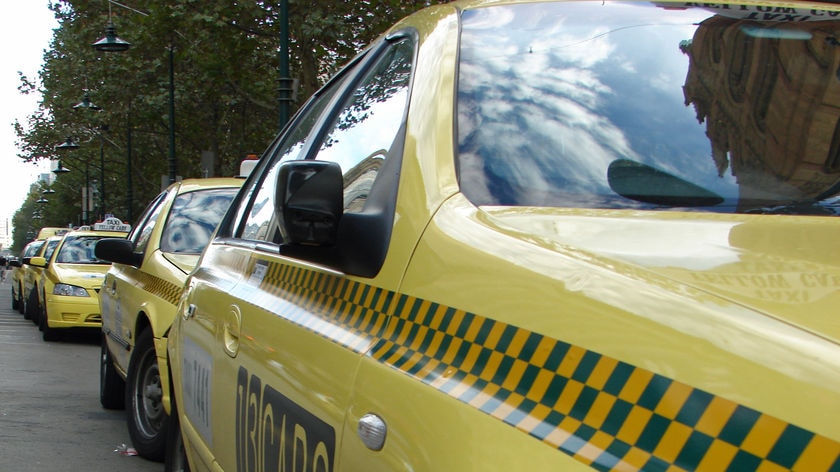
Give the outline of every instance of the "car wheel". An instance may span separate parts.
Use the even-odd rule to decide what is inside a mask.
[[[23,298],[23,294],[22,287],[19,283],[17,293],[17,305],[18,303],[17,309],[20,314],[25,314],[25,304]]]
[[[42,306],[39,304],[38,314],[35,316],[33,316],[33,322],[38,326],[39,330],[43,332],[47,324],[47,319],[46,306]]]
[[[104,334],[101,343],[100,370],[100,402],[103,408],[108,409],[123,409],[125,405],[125,381],[119,375],[114,367]]]
[[[38,324],[42,332],[42,337],[43,341],[58,341],[61,337],[62,334],[60,329],[53,328],[49,327],[48,322],[47,315],[45,312],[40,318],[42,322]]]
[[[189,472],[190,468],[188,460],[186,456],[183,439],[180,429],[180,422],[177,411],[174,404],[173,404],[169,427],[167,432],[165,458],[164,472]]]
[[[126,386],[126,398],[125,403],[128,410],[128,428],[133,444],[139,455],[150,460],[163,461],[165,455],[166,435],[170,417],[166,414],[162,401],[163,393],[160,378],[160,374],[151,329],[145,329],[137,338],[136,344],[130,360]]]
[[[12,309],[15,310],[19,310],[20,302],[16,295],[15,291],[16,290],[12,289]]]
[[[25,319],[32,319],[37,302],[37,296],[36,291],[32,290],[26,300],[25,299],[23,314]]]

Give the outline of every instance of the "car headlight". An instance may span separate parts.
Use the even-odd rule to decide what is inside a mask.
[[[56,295],[70,296],[83,297],[88,297],[90,296],[88,292],[85,288],[77,286],[61,283],[54,285],[53,294]]]

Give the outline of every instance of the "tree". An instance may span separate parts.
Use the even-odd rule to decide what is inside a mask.
[[[59,23],[38,80],[21,77],[21,93],[42,92],[40,107],[29,116],[27,124],[15,123],[21,160],[58,159],[73,172],[59,176],[56,183],[79,189],[90,183],[105,196],[96,216],[111,212],[120,218],[134,217],[161,189],[162,177],[167,176],[169,145],[169,53],[171,49],[174,69],[175,151],[178,174],[184,178],[208,175],[235,175],[240,161],[248,154],[261,154],[278,131],[279,3],[256,0],[158,0],[110,2],[106,0],[54,0],[51,6]],[[327,78],[394,22],[430,2],[379,0],[351,2],[316,1],[300,2],[289,2],[291,74],[298,85],[292,108],[296,108],[325,82]],[[65,203],[51,197],[43,218],[43,226],[79,222],[81,193],[65,195]],[[132,44],[126,52],[96,52],[90,44],[103,35],[106,24],[113,22],[118,35]],[[69,136],[81,144],[77,150],[60,155],[55,147]],[[80,102],[86,90],[101,112],[72,107]],[[211,170],[202,168],[201,153],[217,156]]]

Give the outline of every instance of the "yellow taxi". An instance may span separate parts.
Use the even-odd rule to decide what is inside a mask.
[[[59,227],[42,227],[39,231],[34,240],[25,245],[19,257],[10,261],[10,265],[13,267],[11,279],[12,301],[12,308],[17,310],[24,314],[26,318],[32,317],[27,311],[26,301],[28,300],[28,291],[25,291],[25,281],[28,279],[26,275],[29,268],[29,259],[34,256],[42,249],[44,242],[48,237],[55,236],[60,236],[69,231],[69,228]]]
[[[102,353],[100,361],[100,401],[104,408],[121,408],[128,406],[127,423],[133,446],[141,456],[155,460],[163,459],[168,418],[162,403],[163,392],[168,392],[169,385],[166,364],[166,339],[183,287],[183,283],[244,179],[225,178],[188,179],[172,184],[149,204],[127,239],[108,239],[99,241],[96,246],[96,257],[113,262],[105,277],[99,301],[102,315]],[[159,368],[160,358],[164,368]]]
[[[109,262],[95,257],[94,250],[96,243],[103,238],[125,238],[131,227],[116,218],[110,217],[91,226],[82,226],[66,233],[58,239],[54,249],[43,254],[30,259],[30,264],[33,268],[40,269],[32,289],[36,301],[32,320],[39,326],[44,341],[53,341],[59,339],[64,329],[71,328],[101,328],[101,316],[99,306],[99,294],[105,273],[110,266]],[[52,244],[49,238],[46,245]]]
[[[38,316],[41,310],[39,291],[43,287],[40,283],[44,272],[44,266],[32,263],[32,260],[36,260],[40,259],[49,260],[58,245],[61,241],[65,232],[60,235],[49,236],[44,239],[44,243],[36,253],[25,262],[22,277],[23,314],[26,319],[31,319],[37,326],[38,322]]]
[[[44,244],[44,240],[33,240],[26,244],[21,252],[19,257],[10,261],[12,267],[13,267],[11,279],[12,305],[12,309],[17,309],[20,313],[25,315],[25,308],[23,290],[25,276],[25,272],[27,268],[29,259],[36,254]]]
[[[188,278],[168,344],[173,394],[169,406],[181,432],[168,438],[167,470],[203,471],[588,471],[840,471],[840,169],[840,5],[826,2],[754,2],[736,3],[468,0],[432,6],[398,23],[362,52],[308,101],[263,155]]]

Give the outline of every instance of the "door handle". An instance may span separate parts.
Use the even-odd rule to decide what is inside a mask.
[[[237,356],[239,350],[242,318],[240,308],[236,305],[231,305],[230,309],[226,315],[223,324],[223,349],[227,355],[233,358]]]
[[[189,304],[187,308],[184,312],[183,314],[183,318],[184,320],[188,320],[194,316],[195,314],[196,309],[196,305],[192,304]]]

